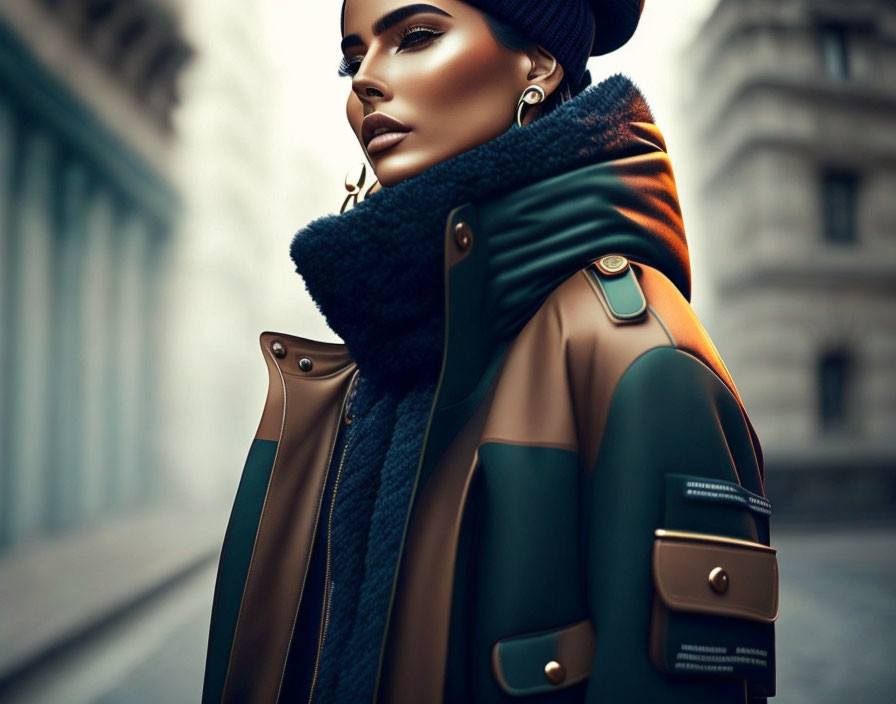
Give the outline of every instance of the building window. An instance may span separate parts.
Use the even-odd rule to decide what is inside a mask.
[[[856,228],[857,210],[856,206],[858,178],[856,174],[852,172],[837,170],[828,170],[823,173],[821,181],[822,219],[823,234],[824,240],[834,243],[854,243],[857,238]]]
[[[851,409],[850,405],[851,389],[853,378],[853,363],[850,353],[844,349],[825,350],[820,356],[818,361],[819,411],[820,423],[823,430],[839,430],[846,427]]]
[[[847,28],[843,25],[826,25],[821,30],[821,45],[823,62],[826,75],[831,79],[838,81],[847,80],[850,75],[849,45]]]

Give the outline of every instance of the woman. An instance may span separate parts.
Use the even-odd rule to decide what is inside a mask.
[[[586,58],[612,51],[632,36],[642,9],[638,0],[438,0],[409,6],[401,0],[347,0],[343,6],[342,74],[351,78],[346,114],[382,186],[346,213],[320,218],[296,234],[290,253],[314,300],[344,344],[335,345],[274,333],[260,336],[271,377],[270,394],[241,480],[223,548],[214,600],[203,702],[508,702],[524,696],[543,702],[746,702],[773,694],[777,571],[769,539],[760,447],[729,374],[689,305],[689,261],[672,174],[662,138],[640,93],[621,75],[591,87]]]

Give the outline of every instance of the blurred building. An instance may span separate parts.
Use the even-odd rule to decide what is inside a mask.
[[[3,0],[0,4],[0,604],[0,699],[55,653],[77,645],[84,634],[160,587],[196,560],[200,548],[210,555],[216,543],[207,534],[175,538],[188,550],[171,552],[171,529],[183,531],[183,523],[158,513],[171,489],[157,462],[161,417],[157,390],[166,382],[159,355],[161,297],[183,202],[172,173],[178,139],[171,120],[178,98],[178,75],[193,53],[182,32],[176,7],[168,2],[144,0]]]
[[[892,0],[721,0],[699,31],[686,56],[693,81],[686,108],[700,165],[701,225],[715,298],[707,324],[739,387],[764,448],[769,496],[786,513],[803,516],[864,515],[892,511],[896,504],[896,216],[896,9]]]
[[[169,172],[174,139],[170,116],[177,99],[177,75],[191,53],[180,32],[175,14],[162,3],[133,0],[4,0],[0,7],[0,273],[0,366],[0,550],[45,535],[85,525],[103,516],[151,501],[154,490],[149,448],[156,428],[154,352],[159,271],[176,222],[179,203]]]

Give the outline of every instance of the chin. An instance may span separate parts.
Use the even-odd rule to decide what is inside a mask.
[[[412,154],[403,154],[399,152],[393,153],[382,153],[382,155],[375,155],[371,160],[374,172],[382,187],[386,188],[391,187],[409,178],[419,175],[439,161],[439,159],[423,159]]]
[[[389,188],[394,186],[406,179],[410,177],[410,175],[400,174],[396,174],[387,169],[381,169],[379,170],[375,170],[375,174],[377,179],[383,188]]]
[[[426,167],[416,167],[416,168],[404,166],[400,167],[395,167],[391,165],[377,165],[373,166],[375,174],[382,187],[387,188],[394,186],[403,181],[421,173]]]

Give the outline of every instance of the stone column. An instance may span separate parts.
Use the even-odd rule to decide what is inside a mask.
[[[110,394],[109,385],[116,383],[109,373],[110,359],[118,340],[110,339],[111,291],[111,269],[110,252],[114,229],[114,207],[111,194],[99,183],[91,196],[87,212],[82,277],[82,322],[81,367],[82,383],[81,412],[82,416],[81,463],[83,470],[80,499],[85,519],[91,520],[101,514],[108,506],[108,465],[110,434],[115,431],[109,427],[108,399]]]
[[[145,441],[147,432],[148,400],[144,395],[145,378],[150,354],[148,328],[148,256],[151,233],[145,218],[138,212],[132,211],[125,216],[118,234],[117,293],[115,304],[115,316],[117,320],[118,342],[116,346],[118,378],[116,385],[116,407],[118,411],[118,440],[114,459],[115,483],[113,487],[115,505],[132,508],[143,499],[147,471]]]
[[[170,468],[165,466],[159,429],[164,424],[171,425],[171,420],[159,416],[159,385],[166,382],[168,370],[162,368],[160,362],[162,358],[160,337],[166,321],[160,320],[160,299],[163,281],[169,267],[170,231],[152,221],[146,223],[143,266],[144,278],[144,288],[142,294],[143,351],[140,361],[142,371],[139,377],[141,381],[140,393],[142,422],[138,442],[147,470],[143,475],[141,490],[144,501],[157,502],[169,499],[171,494]],[[191,428],[183,427],[179,431],[189,436]],[[184,340],[183,345],[195,344],[193,340]]]
[[[48,524],[48,508],[49,448],[54,441],[51,423],[50,369],[54,356],[51,349],[53,224],[54,198],[52,175],[54,171],[54,147],[48,135],[36,131],[24,134],[19,189],[15,198],[9,254],[10,275],[9,284],[11,321],[9,338],[3,342],[10,357],[8,384],[8,417],[5,462],[8,481],[8,518],[5,523],[8,542],[22,542],[42,532]]]
[[[52,448],[54,477],[51,510],[55,530],[63,530],[75,527],[84,519],[81,489],[85,471],[83,463],[83,401],[84,396],[82,370],[84,352],[82,286],[85,263],[85,222],[88,193],[88,176],[86,167],[74,157],[60,168],[60,202],[57,246],[55,255],[56,277],[55,319],[53,348],[56,352],[53,386],[55,421],[55,441]]]

